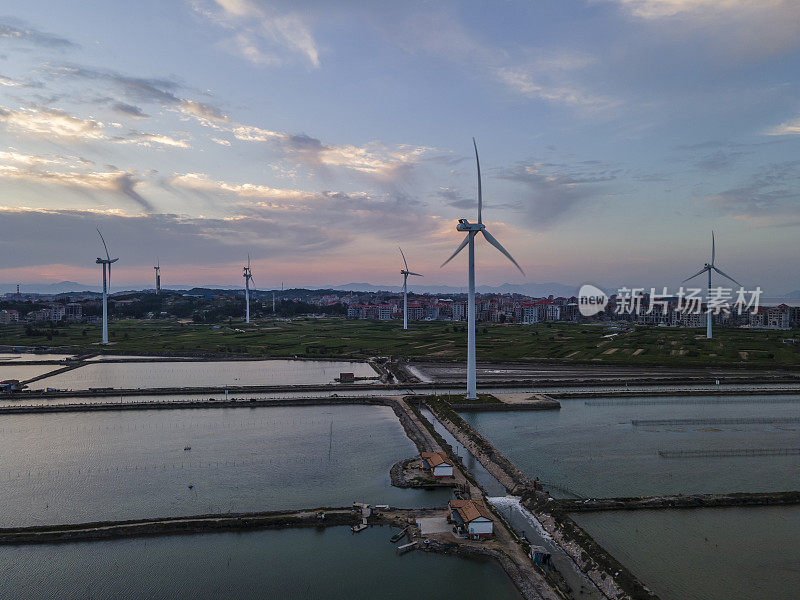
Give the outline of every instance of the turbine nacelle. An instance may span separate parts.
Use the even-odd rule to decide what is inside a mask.
[[[456,227],[458,231],[464,231],[466,232],[473,231],[477,232],[485,229],[485,225],[479,222],[477,223],[471,223],[466,219],[459,219]]]

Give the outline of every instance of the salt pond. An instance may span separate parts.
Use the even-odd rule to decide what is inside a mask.
[[[197,598],[237,598],[241,600],[272,598],[347,600],[442,598],[513,600],[521,598],[513,584],[496,562],[470,560],[416,551],[399,557],[389,539],[395,530],[376,526],[354,535],[345,526],[323,529],[291,529],[233,533],[220,533],[39,546],[0,546],[0,588],[4,597],[34,600],[56,598],[64,599],[105,598],[193,600]]]
[[[800,506],[786,507],[764,507],[586,513],[573,515],[573,519],[579,524],[618,560],[625,565],[663,600],[795,600],[800,589]]]
[[[201,361],[92,363],[31,384],[31,389],[53,388],[79,390],[110,387],[122,389],[274,385],[330,384],[343,372],[352,372],[357,377],[376,377],[377,373],[365,362],[281,360],[265,360],[261,361]]]
[[[580,400],[561,401],[560,411],[473,413],[464,412],[462,416],[530,477],[538,477],[555,496],[622,496],[704,492],[709,493],[797,490],[800,479],[800,455],[788,456],[671,458],[659,457],[658,450],[714,450],[740,448],[800,448],[800,424],[679,425],[636,426],[631,423],[634,419],[773,418],[800,418],[800,404],[794,402],[766,403],[770,396],[734,397],[744,402],[732,404],[707,404],[714,398],[691,398],[698,404],[661,404],[658,398],[625,399],[631,404],[592,405]],[[799,397],[780,396],[781,401]]]
[[[84,413],[2,415],[0,421],[0,496],[3,500],[0,527],[185,515],[214,512],[295,509],[322,506],[345,506],[357,500],[403,507],[444,506],[450,497],[450,491],[403,490],[390,486],[389,469],[394,462],[417,453],[391,408],[380,406],[327,406],[235,409],[154,410]]]

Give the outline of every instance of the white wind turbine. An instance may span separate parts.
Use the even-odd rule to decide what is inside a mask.
[[[407,331],[407,280],[409,275],[414,276],[424,276],[418,273],[408,271],[408,265],[401,247],[399,249],[404,262],[405,269],[400,271],[404,278],[403,283],[403,297],[404,301],[403,306],[404,306],[403,313],[403,329]]]
[[[102,301],[102,344],[108,344],[108,314],[107,310],[108,288],[110,287],[111,273],[111,264],[119,260],[119,258],[111,259],[107,246],[99,228],[97,230],[103,244],[107,258],[103,259],[98,257],[96,263],[102,265],[102,280],[103,284]]]
[[[467,370],[467,399],[477,399],[476,374],[475,328],[476,322],[475,305],[475,237],[480,232],[490,244],[496,248],[514,264],[524,276],[524,272],[507,250],[487,231],[485,226],[482,222],[482,194],[480,166],[476,142],[473,137],[473,143],[475,150],[478,178],[478,219],[476,223],[471,223],[466,219],[458,219],[457,231],[467,232],[467,236],[451,256],[441,265],[442,267],[452,260],[465,246],[469,246],[468,257],[468,281],[469,285],[468,300],[468,347]]]
[[[711,278],[712,270],[733,282],[741,287],[742,285],[734,279],[723,272],[715,266],[715,245],[714,234],[712,230],[712,254],[710,263],[705,263],[703,268],[695,274],[681,282],[684,283],[708,271],[708,295],[711,296],[712,283]],[[712,339],[712,312],[707,308],[707,339]]]
[[[250,308],[249,301],[250,283],[253,278],[251,271],[250,264],[250,256],[248,252],[248,261],[247,265],[243,267],[243,276],[245,280],[245,288],[246,310],[246,323],[250,324]]]
[[[158,296],[161,292],[161,288],[160,267],[160,261],[157,257],[157,265],[153,267],[155,271],[155,292]]]

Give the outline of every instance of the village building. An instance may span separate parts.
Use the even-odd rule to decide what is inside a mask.
[[[436,478],[453,477],[453,465],[447,457],[441,453],[437,452],[421,452],[420,459],[422,469],[430,472]]]
[[[454,532],[470,539],[485,539],[493,536],[493,522],[489,511],[481,500],[450,500],[448,507],[449,511],[447,517],[447,521],[454,524]]]

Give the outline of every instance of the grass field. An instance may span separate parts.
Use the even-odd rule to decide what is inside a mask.
[[[361,357],[389,355],[432,360],[463,360],[466,353],[466,329],[463,323],[433,322],[414,322],[406,332],[395,322],[304,319],[289,322],[265,321],[246,325],[240,322],[221,326],[163,321],[132,320],[112,322],[109,327],[111,344],[103,350],[108,353],[195,354],[245,355],[256,357],[280,357],[297,356],[314,358]],[[643,327],[617,333],[615,337],[603,337],[613,332],[604,326],[560,323],[531,325],[479,324],[477,338],[478,360],[496,362],[531,359],[618,364],[697,366],[800,367],[800,344],[783,343],[788,338],[800,339],[800,331],[768,331],[716,328],[714,340],[705,339],[704,330]],[[26,336],[24,326],[0,326],[0,345],[64,347],[73,350],[101,350],[99,326],[69,325],[56,328],[51,340],[45,335]]]

